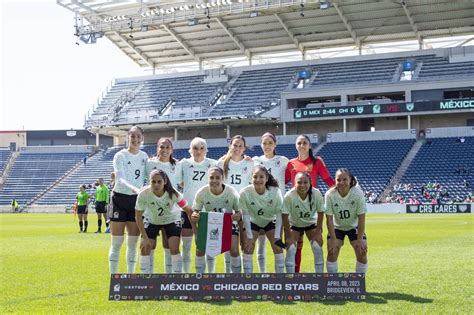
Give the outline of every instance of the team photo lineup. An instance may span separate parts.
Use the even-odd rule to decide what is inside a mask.
[[[175,273],[190,273],[193,260],[196,273],[215,273],[215,258],[197,250],[195,256],[190,253],[201,211],[232,213],[232,228],[231,249],[225,253],[225,273],[253,273],[253,254],[257,246],[258,272],[266,272],[266,242],[269,241],[274,255],[274,269],[267,272],[300,272],[301,251],[305,234],[314,256],[314,272],[324,272],[325,258],[323,254],[323,229],[327,231],[327,272],[338,272],[338,254],[347,236],[356,256],[356,272],[366,273],[367,269],[367,240],[365,234],[365,197],[355,178],[348,169],[338,169],[333,180],[321,158],[313,156],[310,139],[305,135],[297,136],[295,145],[299,156],[290,160],[276,154],[276,136],[268,132],[261,136],[261,145],[264,155],[252,158],[245,155],[246,145],[244,137],[239,135],[230,138],[228,153],[217,161],[206,157],[208,143],[198,136],[190,142],[189,152],[192,157],[178,161],[173,158],[173,142],[168,138],[160,138],[157,143],[156,156],[151,158],[139,148],[143,140],[143,130],[137,125],[128,131],[128,145],[114,156],[114,180],[111,194],[110,221],[111,244],[109,254],[109,269],[112,274],[118,273],[121,246],[126,243],[126,257],[127,273],[135,273],[138,260],[141,273],[153,273],[157,236],[161,234],[165,270],[158,272]],[[83,226],[82,213],[87,213],[87,206],[81,206],[81,192],[77,195],[80,232]],[[318,177],[326,181],[331,188],[324,197],[316,186]],[[286,182],[291,182],[292,188],[285,193]],[[102,199],[95,202],[102,208]],[[323,221],[327,222],[327,228],[323,228]],[[140,258],[136,259],[140,248]]]
[[[195,314],[473,314],[474,304],[474,1],[458,0],[57,0],[0,0],[0,38],[2,66],[0,108],[0,314],[142,314],[146,313]]]

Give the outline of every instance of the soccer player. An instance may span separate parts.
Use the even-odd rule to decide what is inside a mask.
[[[231,186],[224,184],[224,173],[222,169],[218,167],[211,167],[208,172],[208,184],[200,189],[197,193],[194,200],[193,207],[192,222],[198,222],[200,211],[233,213],[232,218],[233,222],[232,233],[232,241],[230,253],[231,259],[231,269],[232,273],[241,273],[241,259],[239,251],[239,226],[237,222],[241,220],[241,213],[239,210],[239,196],[236,190]],[[206,262],[205,253],[197,250],[195,260],[196,273],[204,273],[206,268]],[[215,272],[215,259],[211,257],[207,256],[208,273]]]
[[[181,163],[173,157],[173,144],[170,138],[163,137],[158,140],[156,156],[147,160],[147,173],[148,177],[153,170],[160,169],[166,173],[173,188],[177,190],[178,188],[178,184],[182,183],[182,174]],[[164,250],[165,273],[172,273],[172,261],[170,251],[166,234],[162,234],[162,243]],[[154,254],[156,246],[156,241],[150,252],[151,272],[152,274],[154,270]],[[176,210],[180,211],[179,206]]]
[[[159,169],[152,171],[149,177],[150,184],[139,192],[137,200],[135,217],[137,224],[142,236],[141,246],[140,267],[141,273],[152,273],[150,254],[152,248],[156,248],[156,239],[160,230],[166,237],[167,243],[171,256],[171,273],[181,273],[182,269],[182,258],[179,250],[181,230],[181,211],[174,206],[176,205],[191,214],[192,209],[187,203],[182,194],[175,189],[165,171]]]
[[[320,156],[315,157],[312,150],[310,140],[307,135],[299,135],[296,139],[296,148],[298,153],[298,157],[290,160],[287,166],[285,177],[285,182],[291,181],[293,188],[294,186],[296,174],[300,172],[308,172],[311,177],[312,186],[316,188],[318,181],[318,175],[322,178],[328,187],[332,187],[335,183]],[[303,245],[303,238],[301,237],[298,241],[295,264],[295,272],[300,272],[301,252]]]
[[[223,169],[224,173],[225,184],[232,186],[237,192],[239,192],[251,183],[252,170],[254,166],[254,162],[251,158],[246,159],[244,155],[246,148],[246,142],[244,137],[240,135],[233,136],[230,141],[228,151],[224,157],[218,162],[218,166]],[[229,273],[231,268],[231,260],[229,253],[224,253],[226,273]]]
[[[357,259],[356,266],[356,272],[366,273],[368,268],[367,249],[367,241],[365,233],[365,215],[367,211],[365,198],[362,190],[357,184],[357,180],[348,169],[342,168],[337,170],[336,175],[336,186],[327,191],[325,195],[325,210],[327,219],[328,239],[327,272],[334,273],[338,272],[338,258],[340,250],[344,243],[345,236],[347,236],[354,250]]]
[[[87,219],[88,210],[89,202],[89,195],[86,191],[86,186],[84,185],[80,185],[79,190],[80,188],[80,192],[76,194],[77,208],[77,212],[79,220],[80,233],[85,232],[83,233],[87,233],[88,222]]]
[[[99,178],[98,181],[98,185],[95,192],[95,203],[96,203],[95,207],[98,218],[98,229],[95,233],[101,233],[102,221],[102,216],[104,219],[104,221],[107,229],[109,227],[107,212],[106,207],[107,209],[107,204],[109,201],[109,191],[108,187],[104,184],[103,178]]]
[[[283,215],[283,221],[285,230],[285,234],[288,246],[286,260],[287,273],[295,273],[295,267],[296,245],[298,240],[305,234],[310,242],[314,257],[314,262],[315,272],[320,273],[324,272],[324,259],[322,249],[322,226],[324,217],[323,204],[323,197],[319,190],[313,187],[309,173],[303,172],[298,172],[295,177],[295,187],[290,190],[284,197]]]
[[[116,153],[113,160],[113,165],[115,176],[115,182],[112,200],[113,208],[110,225],[111,229],[111,246],[109,252],[109,269],[112,274],[118,273],[118,267],[121,247],[124,241],[124,231],[127,230],[127,251],[126,255],[127,269],[127,273],[133,273],[136,267],[138,243],[140,232],[135,220],[135,206],[138,192],[143,185],[146,175],[146,164],[148,157],[146,153],[140,150],[140,146],[143,140],[143,129],[137,126],[132,126],[128,132],[128,147]]]
[[[275,258],[275,273],[284,273],[284,255],[282,249],[278,244],[282,244],[281,240],[282,212],[283,198],[277,181],[264,166],[259,165],[254,168],[252,175],[252,184],[240,191],[239,205],[243,213],[243,219],[245,227],[246,236],[245,247],[243,257],[243,267],[245,273],[253,273],[253,254],[255,246],[255,242],[262,230],[271,244]]]
[[[198,136],[191,141],[189,150],[191,157],[187,159],[183,159],[181,162],[183,187],[183,193],[184,197],[189,203],[193,203],[196,194],[199,189],[207,185],[207,179],[208,171],[211,167],[216,165],[217,161],[206,157],[207,151],[207,142]],[[183,273],[189,273],[191,264],[191,252],[193,232],[190,220],[185,212],[182,212],[182,218],[183,222],[182,231],[182,246],[183,268]]]
[[[261,142],[260,144],[264,154],[263,156],[253,158],[256,165],[263,165],[273,176],[278,182],[283,197],[285,193],[285,172],[289,160],[283,156],[277,155],[276,151],[277,141],[276,136],[269,132],[267,132],[261,136]],[[263,230],[259,235],[258,239],[257,254],[257,259],[259,268],[259,272],[263,273],[266,272],[266,236]]]

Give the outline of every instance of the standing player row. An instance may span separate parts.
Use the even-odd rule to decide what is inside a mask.
[[[207,146],[205,140],[200,138],[193,139],[190,146],[191,157],[178,162],[172,158],[172,142],[168,139],[160,139],[158,143],[157,156],[152,159],[147,159],[146,154],[138,149],[143,138],[142,129],[134,125],[129,132],[129,147],[121,151],[114,156],[114,170],[117,177],[113,195],[113,211],[111,221],[112,240],[109,255],[110,272],[116,273],[118,268],[118,259],[120,252],[120,248],[124,240],[124,230],[127,229],[127,260],[128,272],[133,272],[135,268],[139,229],[135,221],[135,205],[139,205],[136,200],[137,194],[142,185],[147,174],[154,169],[164,170],[174,190],[181,183],[183,190],[184,200],[193,201],[197,191],[207,184],[207,177],[209,169],[217,164],[223,168],[223,176],[225,183],[240,190],[251,183],[252,170],[255,163],[265,165],[278,179],[285,178],[279,182],[279,188],[283,189],[282,181],[293,180],[298,168],[302,168],[313,175],[308,177],[315,182],[319,171],[325,180],[331,179],[321,160],[312,158],[309,140],[306,136],[297,137],[298,158],[289,161],[285,158],[277,156],[274,151],[276,144],[276,138],[271,134],[265,134],[262,138],[262,145],[265,155],[253,161],[244,155],[245,147],[245,139],[238,135],[231,140],[229,150],[225,157],[219,161],[206,158]],[[189,272],[191,260],[191,248],[193,231],[190,219],[190,208],[183,207],[180,236],[183,242],[183,248],[182,263],[184,272]],[[167,272],[171,272],[174,259],[170,257],[177,255],[174,247],[170,254],[169,234],[162,227],[163,245],[165,249],[165,268]],[[145,242],[145,253],[149,253],[149,264],[153,273],[153,253],[156,243],[152,244]],[[232,269],[240,269],[240,257],[233,255]],[[151,220],[147,215],[145,210],[145,226]],[[310,163],[305,163],[305,157],[302,151],[310,159]],[[325,172],[318,170],[318,164],[322,166]],[[230,258],[225,269],[230,270]],[[259,256],[259,265],[261,272],[263,268]],[[179,220],[174,220],[177,226]],[[243,228],[241,222],[239,230]],[[177,210],[177,205],[172,206]]]

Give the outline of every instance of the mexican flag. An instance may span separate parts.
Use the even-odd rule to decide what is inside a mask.
[[[201,212],[197,227],[197,249],[212,257],[215,257],[220,254],[228,251],[231,249],[232,231],[232,218],[230,213],[208,212]]]

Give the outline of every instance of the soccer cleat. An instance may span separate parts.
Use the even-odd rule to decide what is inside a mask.
[[[105,231],[105,233],[110,233],[110,227],[107,227]]]
[[[101,233],[101,230],[98,230],[94,233]]]

